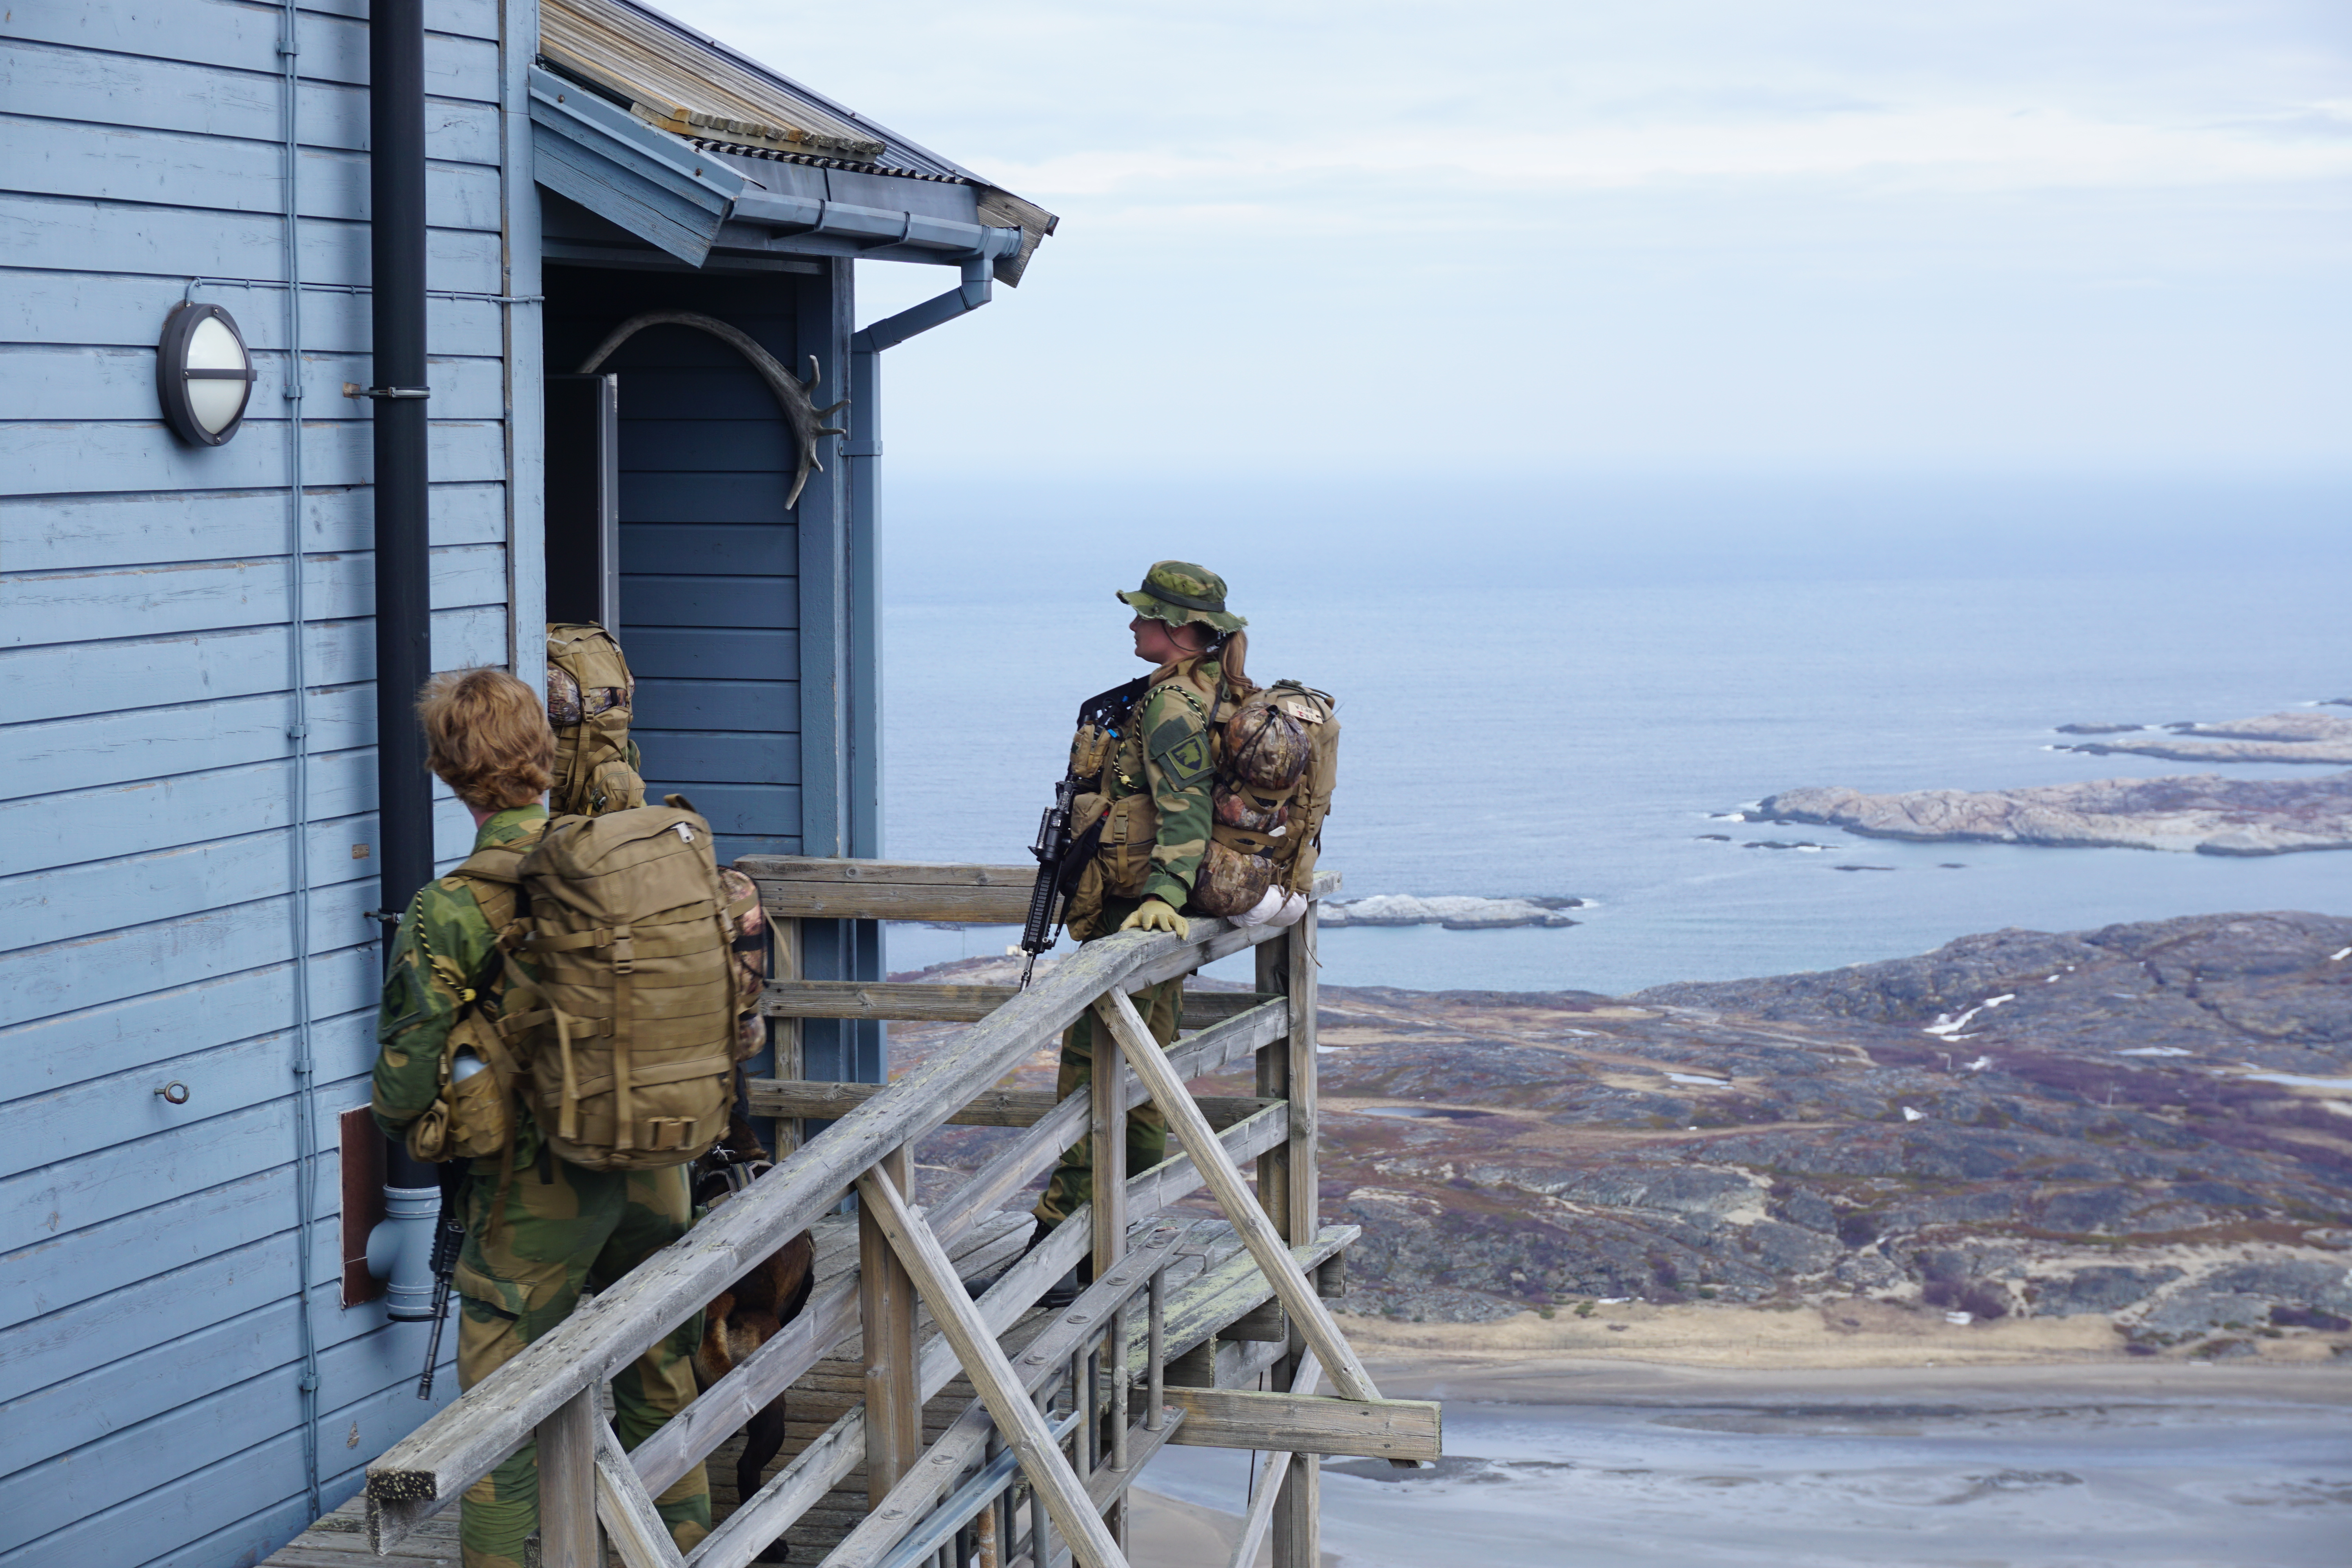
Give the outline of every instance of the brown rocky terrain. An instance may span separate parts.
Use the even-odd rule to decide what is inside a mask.
[[[1352,1258],[1350,1310],[1402,1324],[1625,1317],[1648,1302],[1817,1308],[1829,1324],[1964,1313],[1979,1327],[2039,1318],[2112,1322],[2091,1339],[2123,1355],[2324,1354],[2352,1338],[2352,918],[2277,913],[2197,917],[2059,935],[2014,930],[1963,939],[1919,958],[1752,981],[1664,986],[1630,996],[1327,988],[1321,1016],[1326,1213],[1366,1226]],[[977,1165],[1000,1131],[948,1128],[918,1151],[935,1181]],[[952,1026],[895,1027],[893,1057],[903,1068],[953,1034]],[[1017,1077],[1050,1084],[1048,1052]],[[942,967],[978,980],[1003,960]],[[1238,1077],[1201,1086],[1247,1093]]]
[[[1773,795],[1746,815],[1747,819],[1834,826],[1860,836],[1918,841],[2008,842],[2059,847],[2122,847],[2238,856],[2352,847],[2352,771],[2315,779],[2247,780],[2208,774],[2146,779],[2116,779],[1996,791],[1927,790],[1877,795],[1844,787],[1803,787]]]

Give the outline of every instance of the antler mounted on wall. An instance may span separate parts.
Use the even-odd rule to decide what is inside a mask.
[[[812,395],[820,381],[820,369],[814,355],[810,356],[811,374],[805,382],[795,377],[760,343],[734,326],[709,315],[690,311],[656,310],[632,317],[614,328],[580,364],[577,374],[591,374],[628,339],[643,329],[660,324],[675,324],[698,329],[732,346],[760,374],[774,395],[798,447],[798,464],[785,507],[795,507],[811,470],[824,471],[815,454],[815,442],[819,437],[847,435],[845,430],[825,426],[822,421],[848,405],[846,397],[821,409],[814,405]]]

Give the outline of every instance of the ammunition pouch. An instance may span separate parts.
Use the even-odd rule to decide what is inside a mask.
[[[517,1130],[512,1099],[520,1071],[496,1025],[473,1005],[467,1003],[450,1029],[443,1046],[436,1098],[408,1129],[405,1142],[412,1156],[429,1163],[467,1160],[497,1154],[509,1145]],[[467,1049],[483,1063],[483,1069],[460,1079],[454,1075],[457,1056]]]
[[[1081,868],[1073,889],[1067,896],[1063,909],[1063,922],[1075,941],[1085,942],[1100,934],[1105,905],[1104,871],[1098,860],[1089,858]]]
[[[1137,793],[1109,803],[1102,820],[1098,847],[1094,860],[1103,872],[1105,893],[1111,898],[1135,899],[1142,897],[1152,868],[1152,853],[1157,842],[1159,821],[1155,802],[1148,793]]]

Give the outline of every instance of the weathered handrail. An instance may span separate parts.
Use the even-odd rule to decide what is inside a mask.
[[[1015,986],[933,984],[929,984],[780,979],[768,983],[759,1004],[765,1016],[782,1018],[873,1018],[907,1021],[971,1022],[986,1017],[1020,994]],[[1186,1017],[1200,1023],[1213,1022],[1274,997],[1257,994],[1202,990],[1186,993]]]
[[[866,1413],[860,1405],[842,1415],[822,1436],[751,1498],[740,1500],[737,1516],[697,1549],[697,1565],[745,1563],[812,1501],[842,1481],[864,1458]],[[1008,1328],[1053,1281],[1080,1259],[1087,1248],[1085,1206],[1067,1224],[1024,1256],[981,1298],[980,1309],[993,1329]],[[855,1324],[856,1282],[847,1279],[831,1285],[832,1299],[812,1303],[792,1328],[823,1311],[836,1312],[830,1330],[795,1338],[795,1349],[762,1368],[766,1386],[780,1391],[800,1376]],[[658,1491],[682,1474],[703,1451],[670,1435],[680,1422],[674,1418],[630,1456],[648,1489]],[[1141,1197],[1140,1208],[1153,1213],[1204,1184],[1189,1154],[1129,1182],[1129,1192]],[[1280,1142],[1287,1122],[1278,1107],[1248,1125],[1231,1129],[1220,1141],[1229,1159],[1246,1159]],[[935,1337],[921,1351],[917,1378],[918,1393],[926,1402],[945,1387],[960,1367],[945,1337]],[[715,1429],[720,1439],[741,1423],[740,1418]],[[760,1407],[740,1394],[731,1404]],[[704,1395],[705,1401],[722,1392],[723,1383]]]
[[[829,1282],[793,1321],[642,1444],[632,1457],[651,1489],[663,1490],[709,1450],[812,1368],[832,1346],[856,1326],[855,1276]],[[1087,1127],[1087,1096],[1082,1092],[1068,1097],[1035,1124],[1029,1136],[1013,1144],[929,1211],[932,1228],[951,1242],[1053,1163]],[[1287,1024],[1279,1008],[1270,1004],[1200,1033],[1171,1049],[1171,1060],[1186,1079],[1213,1073],[1279,1037]],[[1202,1184],[1188,1156],[1133,1179],[1129,1206],[1139,1215],[1149,1214]],[[1223,1141],[1234,1158],[1246,1160],[1286,1135],[1286,1116],[1228,1132]],[[1043,1247],[1056,1276],[1080,1256],[1074,1239]],[[1138,1084],[1129,1086],[1128,1107],[1142,1104],[1146,1091]],[[856,1086],[879,1092],[885,1086]]]
[[[382,1553],[478,1480],[540,1427],[624,1368],[793,1235],[808,1227],[886,1156],[935,1129],[1059,1033],[1099,996],[1140,989],[1284,933],[1196,918],[1187,937],[1138,931],[1118,933],[1079,948],[1020,995],[978,1022],[950,1048],[853,1110],[780,1166],[508,1363],[368,1467],[371,1542]],[[1337,878],[1318,878],[1318,897],[1336,888]]]
[[[734,864],[761,885],[763,909],[778,918],[845,918],[950,921],[1019,925],[1025,920],[1035,868],[976,864],[929,864],[794,857],[745,856]]]

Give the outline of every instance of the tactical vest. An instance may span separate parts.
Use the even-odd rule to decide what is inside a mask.
[[[548,626],[548,715],[557,743],[550,807],[553,814],[590,816],[645,806],[645,784],[636,766],[637,752],[629,737],[635,683],[623,650],[610,633],[593,622]]]
[[[494,1027],[469,1026],[467,1039],[503,1082],[526,1098],[556,1154],[596,1170],[633,1170],[688,1163],[726,1131],[732,1105],[735,1064],[759,1047],[737,1026],[741,982],[734,948],[757,904],[751,897],[730,900],[713,858],[709,827],[678,795],[665,805],[551,819],[535,844],[496,846],[477,852],[457,868],[500,933],[500,951],[530,960],[536,974],[509,963]],[[487,1127],[465,1141],[477,1145],[488,1136]]]

